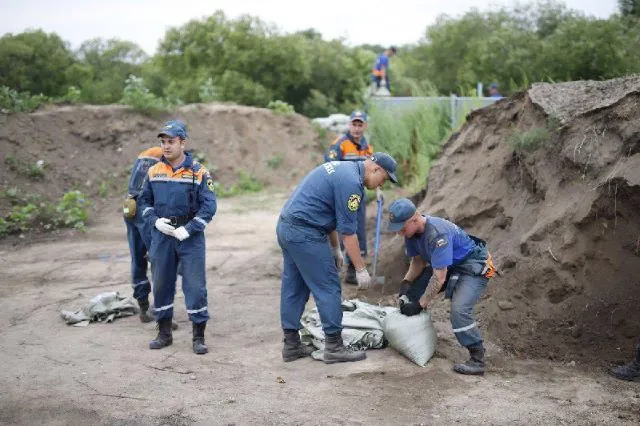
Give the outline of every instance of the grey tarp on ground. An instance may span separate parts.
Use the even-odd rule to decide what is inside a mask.
[[[385,347],[388,343],[392,347],[415,363],[424,367],[435,351],[436,339],[436,332],[429,314],[425,312],[417,316],[409,317],[400,314],[398,308],[394,307],[372,305],[356,299],[342,301],[343,315],[343,328],[342,335],[345,346],[360,349],[377,349]],[[313,353],[312,357],[317,360],[323,360],[324,334],[318,311],[314,308],[304,313],[301,320],[302,327],[301,333],[303,342],[313,344],[318,350]],[[384,333],[384,329],[390,334],[387,339]]]
[[[74,312],[62,310],[60,314],[67,324],[78,326],[85,326],[92,322],[111,322],[116,318],[134,315],[138,312],[136,302],[130,297],[121,297],[118,292],[105,292],[99,294],[94,297],[82,307]]]

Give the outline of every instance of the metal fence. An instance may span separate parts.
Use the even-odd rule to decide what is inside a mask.
[[[502,98],[480,97],[465,97],[451,96],[449,97],[373,97],[369,99],[369,105],[386,110],[393,115],[407,112],[420,106],[432,106],[440,108],[450,118],[451,129],[457,129],[464,121],[467,114],[473,110],[485,107],[492,104]]]

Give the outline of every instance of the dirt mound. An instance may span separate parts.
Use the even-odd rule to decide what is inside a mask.
[[[21,192],[40,195],[46,198],[56,198],[73,188],[80,189],[92,199],[112,199],[124,196],[133,160],[140,151],[157,143],[157,131],[165,120],[176,117],[185,121],[189,128],[190,141],[188,147],[202,158],[216,180],[226,187],[233,185],[242,176],[253,176],[266,186],[289,186],[314,166],[322,162],[322,150],[327,141],[318,139],[318,134],[308,119],[299,115],[280,116],[266,109],[212,104],[201,104],[182,107],[172,113],[152,118],[135,113],[122,106],[81,106],[52,108],[28,114],[0,115],[0,150],[4,164],[0,169],[0,185],[3,190],[15,187]],[[0,213],[5,215],[9,203],[0,196]],[[36,164],[41,159],[44,163],[43,176],[39,178]]]
[[[487,296],[479,303],[479,316],[488,337],[519,355],[559,359],[612,360],[631,353],[634,340],[640,333],[640,78],[631,78],[605,82],[578,82],[555,85],[544,84],[471,114],[463,128],[448,141],[440,158],[430,172],[426,196],[418,208],[430,214],[448,218],[488,241],[504,277],[492,280]],[[405,268],[398,239],[385,242],[393,254],[384,259],[383,270],[398,282]],[[541,146],[531,152],[516,151],[510,141],[537,141]],[[607,93],[606,99],[593,94]]]

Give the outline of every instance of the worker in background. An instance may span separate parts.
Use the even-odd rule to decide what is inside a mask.
[[[373,147],[367,141],[364,134],[367,128],[367,114],[361,111],[353,111],[350,117],[349,129],[348,132],[331,143],[325,155],[325,161],[354,161],[359,162],[363,161],[371,156],[373,152]],[[366,195],[363,195],[362,203],[360,202],[357,214],[357,236],[359,244],[361,257],[366,258],[367,254],[366,225]],[[355,267],[347,253],[346,258],[347,269],[345,282],[351,284],[357,284]],[[340,238],[341,249],[344,249],[341,236]],[[379,188],[377,192],[379,195]]]
[[[376,59],[372,69],[371,76],[372,83],[375,84],[376,89],[381,89],[379,88],[384,87],[390,92],[389,69],[389,64],[390,58],[394,56],[397,50],[394,46],[391,46],[378,56]]]

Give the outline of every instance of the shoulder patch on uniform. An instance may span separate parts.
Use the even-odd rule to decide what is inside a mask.
[[[349,198],[347,204],[348,209],[353,212],[357,211],[359,207],[361,199],[361,196],[357,194],[351,194]]]
[[[208,189],[213,192],[215,191],[215,187],[212,179],[210,178],[208,178],[206,182]]]
[[[337,156],[337,154],[334,150],[330,150],[329,155],[328,155],[331,160],[335,160]]]
[[[448,244],[447,240],[443,238],[438,238],[440,239],[437,239],[435,244],[436,248],[440,248],[445,246]]]

